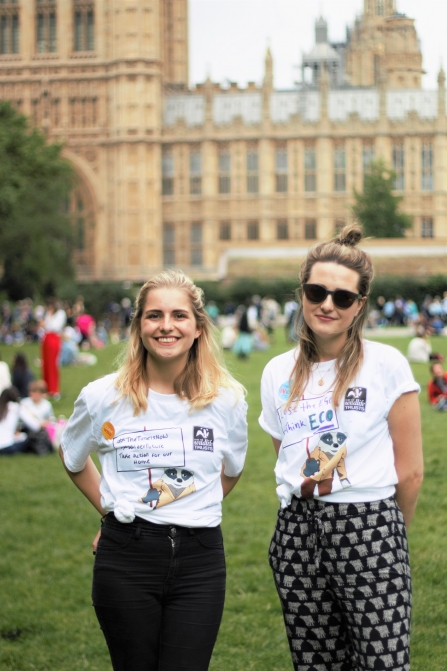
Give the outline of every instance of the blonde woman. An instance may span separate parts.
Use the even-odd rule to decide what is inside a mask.
[[[230,376],[221,361],[215,329],[204,308],[202,291],[180,271],[166,271],[155,276],[142,287],[136,302],[126,357],[118,373],[93,382],[81,392],[62,438],[62,457],[71,479],[104,518],[97,547],[93,581],[93,604],[110,652],[114,671],[137,671],[178,669],[202,671],[207,670],[221,620],[225,591],[225,563],[221,527],[221,501],[234,487],[242,472],[247,445],[246,405],[243,388]],[[89,454],[97,452],[103,473],[99,474]]]
[[[367,299],[373,274],[370,257],[356,246],[363,236],[360,226],[346,226],[335,240],[311,248],[301,268],[298,298],[303,319],[297,348],[272,360],[264,371],[261,388],[262,400],[261,426],[271,435],[278,457],[275,470],[280,509],[268,556],[283,610],[294,668],[301,671],[364,671],[372,669],[408,670],[411,587],[406,532],[413,515],[422,478],[422,454],[418,389],[404,356],[394,348],[362,339],[362,329],[367,313]]]

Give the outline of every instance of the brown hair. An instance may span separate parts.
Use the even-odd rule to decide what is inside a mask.
[[[177,270],[166,270],[156,275],[143,285],[135,301],[135,311],[131,323],[129,340],[115,385],[120,392],[116,402],[123,396],[129,396],[134,406],[134,414],[138,415],[141,411],[146,411],[149,382],[147,370],[147,352],[143,345],[140,335],[140,324],[148,293],[153,290],[162,288],[179,289],[185,291],[190,301],[197,326],[202,332],[195,340],[189,352],[188,360],[184,369],[174,382],[175,393],[182,399],[189,399],[191,411],[200,410],[214,400],[222,387],[234,389],[238,395],[243,395],[246,391],[230,374],[224,364],[217,330],[211,321],[205,309],[203,291],[193,283],[193,281],[182,272]]]
[[[369,295],[373,272],[372,262],[368,254],[357,248],[357,244],[363,239],[363,231],[359,224],[355,223],[345,226],[333,240],[321,243],[310,249],[300,269],[300,286],[297,290],[296,295],[301,307],[297,316],[296,324],[298,324],[302,313],[302,285],[308,281],[313,266],[317,263],[336,263],[353,270],[359,274],[358,293],[365,297]],[[359,370],[363,361],[362,330],[367,314],[367,300],[363,305],[347,331],[347,339],[336,361],[336,382],[333,397],[334,407],[338,406],[343,395]],[[291,386],[290,395],[285,408],[289,408],[295,400],[300,398],[308,381],[313,363],[319,362],[319,354],[313,332],[303,319],[299,334],[299,353],[290,378]]]
[[[48,388],[46,382],[43,380],[34,380],[36,381],[31,381],[28,386],[28,391],[31,392],[38,392],[43,394],[47,394]]]
[[[3,390],[0,396],[0,421],[4,420],[8,413],[8,403],[11,402],[19,403],[19,393],[15,387],[11,386]]]

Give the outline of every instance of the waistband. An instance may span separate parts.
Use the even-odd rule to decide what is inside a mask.
[[[288,508],[294,512],[302,512],[314,514],[324,513],[328,517],[334,517],[360,515],[371,513],[378,513],[397,508],[397,504],[394,496],[386,499],[381,499],[374,501],[364,502],[334,503],[313,498],[309,499],[293,496],[290,505]]]
[[[220,526],[214,527],[188,527],[172,524],[167,525],[163,524],[158,524],[148,521],[143,518],[136,516],[133,522],[124,524],[117,520],[113,512],[108,512],[102,519],[102,525],[122,530],[125,529],[133,530],[140,535],[148,534],[163,537],[167,536],[172,537],[190,536],[199,535],[204,532],[214,529],[220,528]]]

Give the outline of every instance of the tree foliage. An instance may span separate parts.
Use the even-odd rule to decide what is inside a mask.
[[[393,186],[396,174],[387,167],[384,161],[381,159],[370,163],[369,172],[365,176],[363,193],[354,192],[356,203],[352,208],[354,213],[362,224],[366,235],[381,238],[400,238],[405,236],[405,231],[412,226],[412,219],[407,215],[398,211],[402,198],[393,194]]]
[[[0,287],[6,291],[11,299],[19,299],[28,296],[43,296],[57,293],[58,283],[75,276],[71,261],[72,229],[68,215],[64,212],[64,205],[73,186],[73,174],[70,164],[61,157],[61,144],[48,144],[41,131],[31,128],[25,116],[18,113],[8,102],[0,101],[0,262],[3,273],[0,282]]]

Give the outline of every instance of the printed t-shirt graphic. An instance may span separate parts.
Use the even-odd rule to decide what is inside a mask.
[[[140,502],[149,504],[151,508],[154,507],[161,507],[177,500],[183,498],[196,491],[194,480],[194,474],[186,469],[178,468],[169,468],[164,470],[163,475],[149,487],[147,494],[143,497],[139,498]],[[151,472],[149,469],[149,480],[151,484]]]
[[[182,429],[178,427],[163,428],[123,433],[113,437],[113,445],[116,451],[116,457],[117,471],[133,471],[148,470],[149,488],[146,494],[138,498],[139,502],[148,504],[150,508],[160,507],[184,497],[196,491],[193,473],[185,468],[185,448]],[[161,475],[153,482],[152,469],[163,470]]]
[[[301,495],[305,498],[312,498],[318,482],[318,496],[328,495],[332,490],[334,471],[336,470],[343,488],[350,486],[350,482],[347,476],[345,461],[347,454],[346,441],[347,435],[339,430],[339,422],[336,411],[333,407],[332,402],[333,391],[331,390],[317,397],[304,397],[286,409],[285,403],[278,408],[278,415],[284,435],[282,449],[286,449],[301,443],[305,446],[307,458],[301,469],[301,475],[304,479],[301,485]]]

